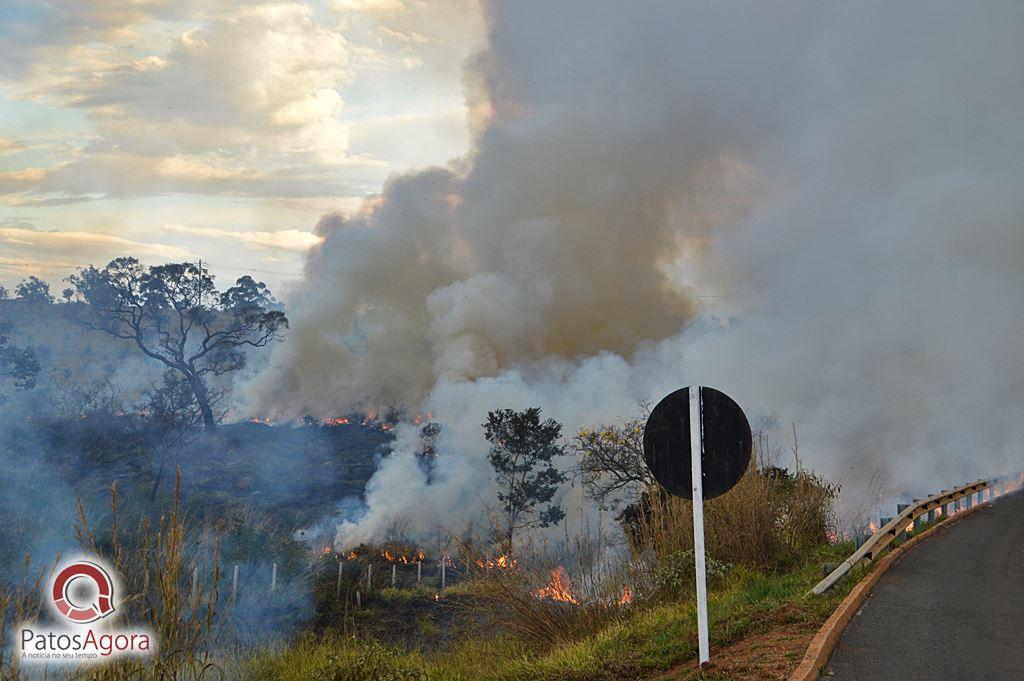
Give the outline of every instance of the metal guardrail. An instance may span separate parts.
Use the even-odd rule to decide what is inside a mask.
[[[916,526],[919,518],[927,515],[929,523],[935,520],[936,509],[943,508],[943,515],[952,515],[945,510],[950,503],[959,506],[961,500],[967,499],[965,508],[971,508],[973,496],[977,495],[977,503],[985,503],[995,496],[1000,496],[1008,491],[1009,479],[1002,477],[996,477],[985,480],[979,480],[951,490],[946,490],[922,500],[917,500],[901,509],[895,517],[887,520],[868,540],[812,589],[811,593],[820,595],[826,592],[858,565],[874,560],[901,534],[912,525]]]

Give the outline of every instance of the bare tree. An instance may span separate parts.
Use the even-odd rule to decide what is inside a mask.
[[[84,304],[77,321],[85,326],[133,342],[142,353],[178,373],[186,380],[198,406],[207,432],[215,432],[217,420],[214,414],[207,378],[237,370],[245,366],[246,348],[258,348],[281,339],[288,323],[283,312],[274,308],[274,301],[266,285],[247,276],[239,278],[235,285],[222,292],[215,289],[213,277],[199,264],[188,262],[174,263],[146,268],[135,258],[117,258],[101,269],[90,266],[67,278]]]
[[[643,432],[650,409],[648,404],[641,404],[641,415],[620,424],[601,424],[594,427],[584,427],[577,432],[571,445],[578,458],[577,467],[587,496],[605,507],[615,505],[617,501],[636,502],[640,496],[654,481],[645,461],[643,453]]]

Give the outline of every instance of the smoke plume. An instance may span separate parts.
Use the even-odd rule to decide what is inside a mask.
[[[309,255],[304,283],[291,302],[292,331],[254,387],[268,412],[339,414],[351,408],[404,404],[430,413],[447,425],[431,482],[414,460],[415,432],[405,426],[366,491],[366,514],[342,523],[342,544],[373,536],[396,514],[405,514],[421,534],[477,516],[491,484],[481,425],[488,409],[537,405],[568,428],[635,414],[639,400],[655,400],[674,388],[695,383],[722,388],[749,411],[799,425],[801,461],[856,491],[878,470],[893,491],[945,486],[1019,465],[1024,354],[1024,225],[1024,124],[1024,55],[1018,47],[1024,7],[1016,3],[729,3],[487,2],[488,42],[465,68],[474,137],[471,150],[448,167],[417,169],[394,178],[355,215],[327,214],[317,227],[325,242]]]

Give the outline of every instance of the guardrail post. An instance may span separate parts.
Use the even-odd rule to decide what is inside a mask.
[[[915,532],[919,531],[922,526],[924,522],[924,514],[917,511],[915,511],[919,513],[914,517],[913,522]],[[920,501],[920,499],[914,499],[913,504],[917,505]]]
[[[905,536],[905,532],[906,526],[904,525],[901,527],[897,528],[898,530],[896,537],[897,540],[902,540]],[[897,504],[896,510],[898,516],[904,512],[909,506],[909,504]]]

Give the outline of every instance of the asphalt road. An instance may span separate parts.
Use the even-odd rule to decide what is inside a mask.
[[[987,681],[1024,679],[1024,493],[1017,493],[1001,499],[960,522],[938,531],[936,535],[908,551],[880,580],[860,611],[855,615],[841,637],[822,678],[843,681],[982,680]]]

